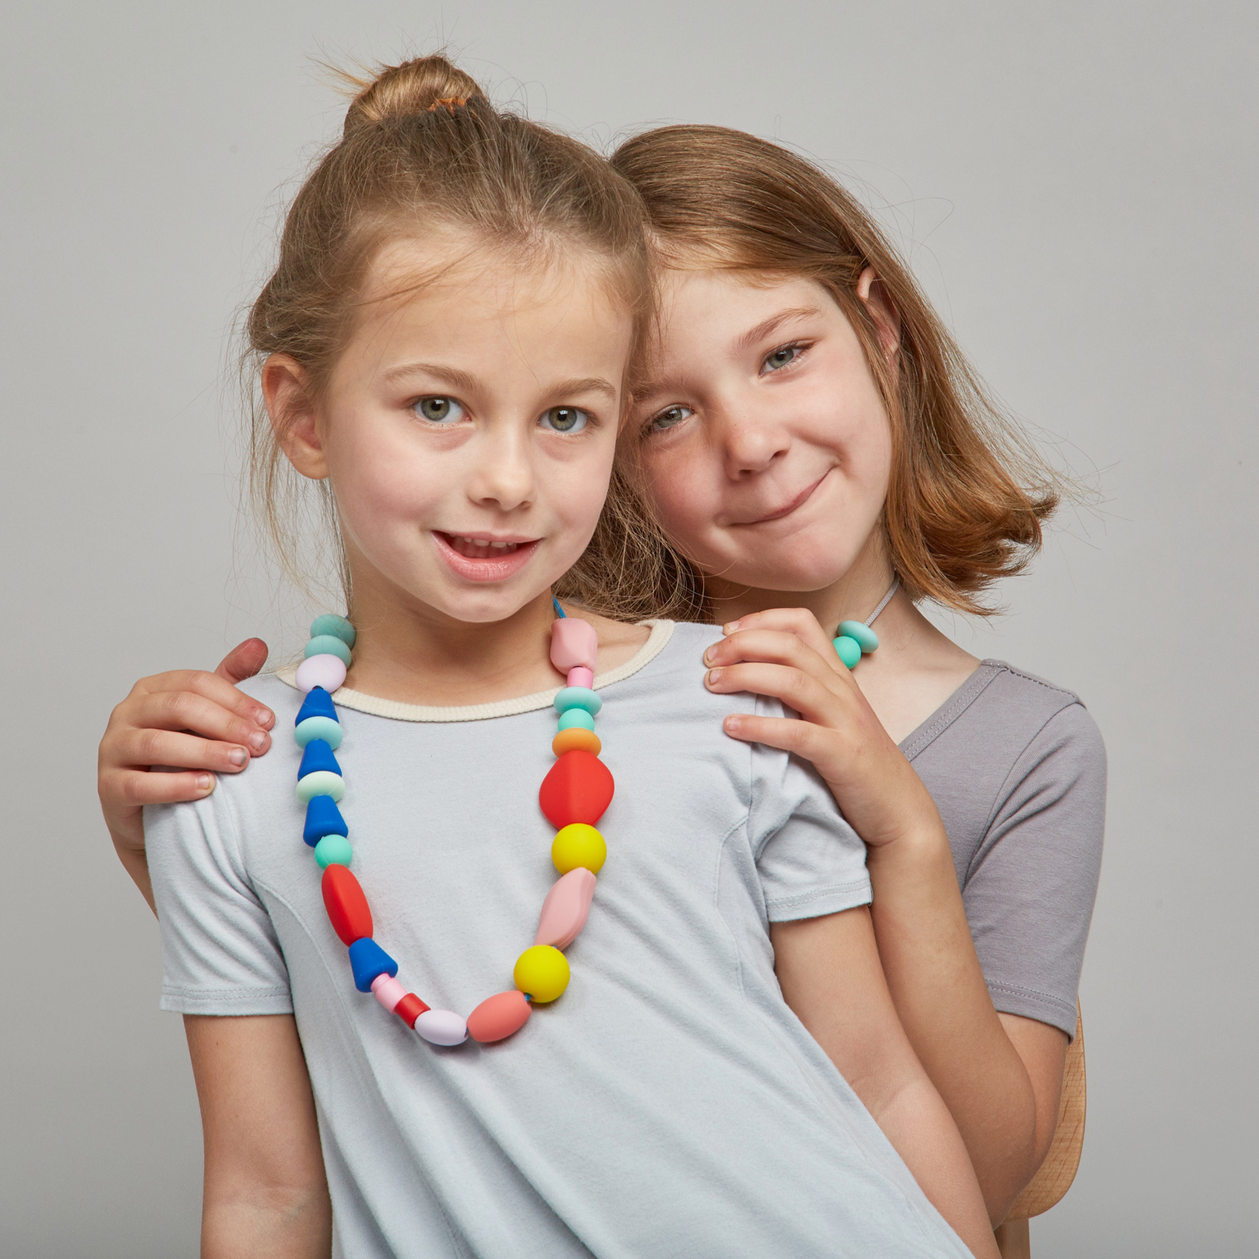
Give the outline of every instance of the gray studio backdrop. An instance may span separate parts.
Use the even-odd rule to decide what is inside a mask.
[[[182,1257],[197,1252],[200,1128],[179,1018],[159,1013],[157,926],[116,863],[94,805],[94,749],[110,708],[142,672],[215,663],[228,644],[257,631],[286,653],[300,645],[305,607],[277,588],[238,519],[238,431],[226,341],[232,316],[263,276],[282,199],[344,112],[314,61],[380,60],[446,43],[502,97],[601,143],[648,121],[715,121],[781,139],[832,165],[878,212],[992,386],[1105,501],[1062,517],[1032,575],[1006,585],[1007,616],[988,626],[943,618],[971,650],[1009,660],[1080,692],[1108,738],[1112,770],[1106,859],[1082,988],[1088,1043],[1089,1126],[1078,1180],[1063,1204],[1032,1225],[1035,1257],[1254,1254],[1256,859],[1253,797],[1256,291],[1255,6],[1238,4],[763,4],[744,0],[486,3],[8,3],[0,11],[0,403],[3,427],[3,866],[0,872],[0,1254],[25,1257]]]

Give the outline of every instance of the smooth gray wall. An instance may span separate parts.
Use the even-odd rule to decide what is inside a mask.
[[[257,631],[287,651],[300,644],[303,607],[273,589],[237,521],[238,421],[224,372],[227,325],[264,273],[283,196],[344,112],[312,60],[390,59],[446,41],[474,72],[545,119],[602,140],[648,121],[709,120],[780,138],[833,165],[878,211],[995,390],[1105,496],[1100,510],[1064,514],[1032,576],[1007,584],[1008,617],[977,629],[947,617],[963,643],[1079,690],[1107,735],[1112,769],[1107,855],[1083,982],[1089,1069],[1088,1135],[1078,1181],[1064,1203],[1032,1226],[1035,1257],[1235,1255],[1254,1252],[1256,849],[1254,832],[1255,402],[1256,6],[1237,4],[797,4],[660,2],[411,3],[7,4],[0,15],[0,354],[3,413],[5,703],[0,908],[0,1253],[14,1256],[171,1257],[195,1254],[199,1212],[200,1132],[179,1019],[157,1012],[157,926],[113,858],[93,797],[93,752],[111,706],[143,672],[213,664],[236,639]]]

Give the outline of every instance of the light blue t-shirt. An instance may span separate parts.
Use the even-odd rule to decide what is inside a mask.
[[[616,797],[599,825],[609,849],[586,928],[568,950],[572,982],[555,1004],[537,1007],[519,1034],[497,1045],[435,1049],[353,985],[346,953],[328,921],[294,786],[301,752],[287,735],[302,697],[278,675],[259,678],[242,688],[275,710],[279,735],[273,751],[200,802],[146,809],[145,827],[164,950],[163,1009],[206,1015],[295,1014],[312,1083],[334,1214],[335,1254],[357,1258],[466,1256],[488,1259],[681,1259],[968,1256],[840,1074],[783,1001],[774,973],[768,922],[832,914],[870,901],[863,847],[812,770],[777,751],[724,736],[721,717],[750,707],[750,696],[713,696],[702,687],[702,651],[721,634],[711,627],[654,623],[649,643],[625,666],[600,677],[602,757],[616,779]],[[538,786],[553,762],[554,692],[471,709],[422,709],[343,690],[336,696],[346,739],[339,751],[355,870],[372,906],[375,939],[400,963],[399,980],[431,1006],[467,1014],[484,997],[511,988],[514,959],[532,942],[542,901],[556,876],[548,856],[554,830],[538,809]]]

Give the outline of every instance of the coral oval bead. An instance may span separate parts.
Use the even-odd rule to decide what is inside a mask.
[[[846,635],[840,635],[833,640],[833,645],[837,654],[846,667],[851,671],[861,659],[861,648],[856,640]]]
[[[414,1022],[414,1030],[423,1038],[433,1044],[444,1046],[458,1045],[467,1039],[468,1033],[466,1021],[454,1012],[443,1010],[428,1009],[421,1013]]]
[[[578,618],[568,617],[553,621],[550,657],[556,669],[565,675],[576,666],[594,670],[597,662],[598,642],[597,632],[589,623]]]
[[[342,639],[333,635],[322,635],[313,638],[308,642],[303,652],[306,658],[324,654],[337,656],[348,669],[352,661],[351,650]]]
[[[563,875],[550,889],[542,907],[534,943],[564,949],[575,939],[586,923],[597,880],[594,874],[583,866],[578,866]]]
[[[585,868],[596,875],[605,862],[607,855],[607,845],[600,832],[592,826],[582,823],[573,823],[562,828],[555,836],[551,852],[553,862],[562,875],[580,867]]]
[[[597,715],[602,707],[602,701],[598,693],[588,687],[568,686],[558,692],[553,702],[556,711],[561,714],[573,709],[581,709],[593,716]]]
[[[601,741],[593,731],[577,726],[573,726],[559,732],[552,741],[552,751],[557,757],[568,751],[579,749],[598,755],[601,750]]]
[[[320,868],[324,869],[333,864],[349,866],[352,860],[352,847],[347,838],[336,834],[330,834],[321,837],[315,846],[314,855]]]
[[[343,798],[345,789],[343,780],[339,774],[326,770],[320,770],[306,775],[299,779],[296,788],[297,798],[303,803],[308,803],[317,796],[327,796],[337,803]]]
[[[563,953],[551,946],[535,946],[524,951],[517,960],[513,974],[514,981],[518,989],[537,1003],[547,1003],[559,997],[567,987],[570,977],[569,963]]]
[[[575,749],[560,755],[544,779],[539,792],[539,800],[542,811],[555,827],[561,828],[575,822],[596,824],[614,797],[614,781],[610,772],[597,756],[583,750]]]
[[[503,1040],[518,1031],[529,1018],[531,1011],[530,1003],[521,991],[517,990],[495,994],[479,1004],[468,1017],[466,1022],[468,1034],[479,1043],[491,1043]]]
[[[349,648],[353,648],[356,640],[356,631],[353,625],[345,618],[339,615],[327,613],[316,618],[310,627],[310,634],[312,638],[328,635],[332,635],[338,638]]]
[[[361,887],[353,873],[345,865],[333,864],[325,868],[321,883],[324,902],[332,926],[343,943],[348,946],[358,940],[372,935],[373,925],[371,912]]]
[[[318,715],[307,717],[296,726],[294,733],[296,743],[303,748],[313,741],[318,740],[325,742],[332,751],[336,750],[343,740],[344,732],[338,721],[332,718]]]
[[[345,682],[347,667],[341,659],[334,655],[322,654],[308,657],[297,668],[295,678],[298,688],[306,693],[317,687],[321,688],[331,694],[340,688]]]
[[[864,623],[859,621],[845,620],[840,623],[837,631],[839,635],[849,637],[856,641],[861,650],[865,654],[871,653],[879,647],[879,640],[876,633]]]

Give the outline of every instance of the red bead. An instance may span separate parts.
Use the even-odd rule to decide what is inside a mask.
[[[413,1027],[418,1016],[428,1010],[429,1006],[413,993],[407,993],[398,1003],[394,1011],[404,1022],[409,1027]]]
[[[373,931],[372,916],[364,893],[356,877],[346,866],[331,864],[325,869],[322,881],[322,893],[330,921],[342,942],[348,946],[362,938],[371,936]]]
[[[502,1040],[515,1033],[529,1018],[531,1011],[530,1003],[522,992],[515,990],[496,994],[480,1003],[467,1018],[468,1034],[479,1043],[491,1043]]]
[[[597,823],[610,803],[614,793],[614,781],[610,772],[597,756],[585,750],[575,749],[561,754],[544,779],[538,795],[542,811],[557,829],[578,821],[592,826]]]

